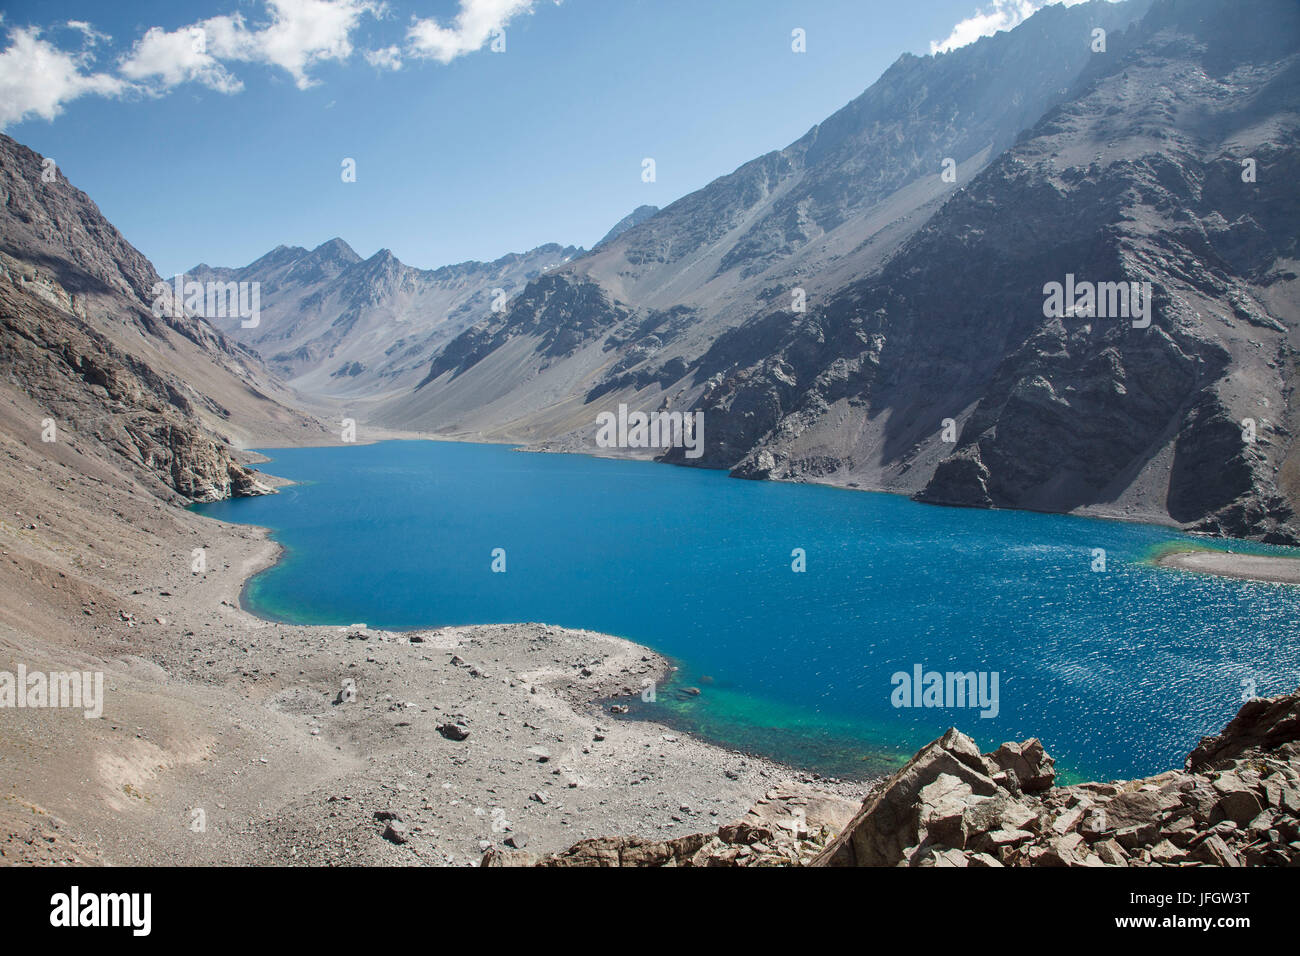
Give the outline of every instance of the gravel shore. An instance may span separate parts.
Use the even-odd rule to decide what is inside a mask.
[[[1230,551],[1206,550],[1172,551],[1159,556],[1155,563],[1159,566],[1241,579],[1275,583],[1300,584],[1300,559],[1294,558],[1234,553]]]
[[[246,579],[275,560],[278,549],[263,529],[225,524],[163,503],[104,461],[78,461],[79,448],[14,446],[0,482],[8,507],[0,519],[0,670],[103,671],[103,717],[87,720],[79,709],[0,709],[0,863],[139,864],[476,864],[489,845],[554,853],[587,836],[616,833],[661,839],[709,830],[739,817],[774,786],[797,775],[787,767],[711,745],[659,724],[612,715],[600,702],[665,676],[671,664],[644,647],[607,635],[530,623],[390,633],[352,627],[300,627],[263,621],[239,607]],[[345,680],[355,685],[355,699],[339,701]],[[858,783],[838,785],[847,796],[866,789]],[[194,571],[195,549],[203,549],[203,571]]]

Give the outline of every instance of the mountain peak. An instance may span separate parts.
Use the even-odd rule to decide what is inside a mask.
[[[597,248],[613,240],[623,233],[636,226],[655,215],[659,210],[659,206],[649,205],[641,205],[615,224],[603,238],[596,243],[593,249]]]
[[[402,265],[401,261],[396,257],[390,249],[386,248],[382,248],[365,260],[365,264],[385,267],[393,264]]]
[[[334,237],[321,244],[312,250],[310,255],[317,258],[327,258],[343,260],[349,264],[361,261],[361,258],[346,241],[338,237]]]

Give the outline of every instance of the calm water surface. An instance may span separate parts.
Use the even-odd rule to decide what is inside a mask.
[[[527,454],[503,446],[403,441],[324,448],[269,450],[269,471],[301,483],[272,496],[196,506],[213,518],[269,526],[288,552],[282,562],[250,581],[244,600],[263,617],[305,624],[366,623],[386,630],[529,620],[631,637],[678,660],[678,680],[636,711],[739,748],[842,777],[886,770],[954,724],[987,749],[1006,739],[1038,735],[1068,777],[1113,778],[1177,767],[1202,734],[1217,730],[1238,708],[1248,680],[1260,696],[1288,691],[1300,684],[1300,587],[1241,582],[1156,568],[1145,562],[1155,548],[1188,539],[1169,529],[1061,516],[921,506],[899,496],[730,479],[725,473],[569,455]],[[896,708],[892,674],[924,670],[998,672],[999,713],[987,719],[971,708]],[[490,570],[495,548],[506,550],[506,573]],[[1092,571],[1095,548],[1106,549],[1106,572]],[[806,572],[791,570],[795,548],[806,551]],[[1234,542],[1236,550],[1282,551]]]

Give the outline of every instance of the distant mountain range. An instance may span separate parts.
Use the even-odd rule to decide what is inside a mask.
[[[342,397],[407,391],[416,386],[427,370],[429,356],[473,323],[492,313],[493,302],[517,293],[529,281],[583,253],[581,249],[550,244],[485,263],[471,261],[427,271],[402,264],[387,248],[364,260],[344,240],[336,238],[310,250],[282,245],[241,269],[195,265],[185,276],[198,282],[260,282],[260,320],[254,328],[233,323],[227,334],[258,351],[272,370],[297,390],[312,396]]]

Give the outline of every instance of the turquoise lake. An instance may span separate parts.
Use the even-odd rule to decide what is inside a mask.
[[[634,701],[633,715],[654,717],[701,736],[823,773],[854,777],[888,770],[951,725],[963,729],[986,750],[1005,740],[1039,736],[1067,779],[1128,777],[1180,766],[1189,749],[1235,714],[1248,687],[1265,697],[1300,685],[1300,587],[1236,581],[1152,567],[1146,559],[1165,542],[1198,541],[1166,528],[1052,515],[933,507],[891,495],[731,479],[722,472],[569,455],[529,454],[504,446],[396,440],[372,445],[270,450],[267,471],[299,482],[276,495],[195,506],[216,519],[268,526],[287,551],[281,563],[250,580],[244,602],[262,617],[302,624],[366,624],[386,630],[530,620],[630,637],[675,659],[681,672],[652,705]],[[895,707],[893,675],[919,666],[926,671],[998,673],[998,714],[987,718],[975,707]],[[1235,542],[1218,546],[1264,553],[1283,550]],[[493,573],[493,549],[505,550],[506,572]],[[796,547],[806,552],[806,572],[791,570]],[[1097,548],[1106,550],[1106,571],[1092,570]]]

